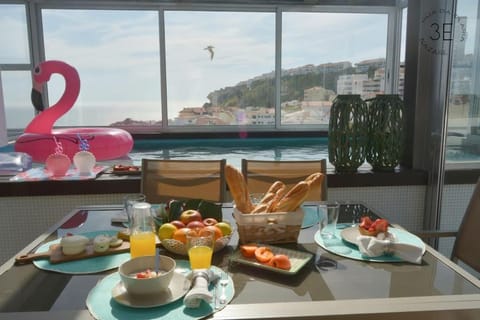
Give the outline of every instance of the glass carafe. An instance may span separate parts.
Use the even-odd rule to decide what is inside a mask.
[[[144,202],[139,202],[133,204],[133,212],[132,221],[130,227],[130,253],[132,258],[143,256],[155,255],[156,241],[154,222],[150,212],[151,210],[151,204]]]

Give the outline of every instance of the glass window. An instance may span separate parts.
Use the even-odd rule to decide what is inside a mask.
[[[275,14],[263,12],[216,12],[194,11],[165,11],[166,70],[169,125],[179,126],[192,125],[273,125],[275,121],[274,104],[275,34]]]
[[[282,68],[281,91],[281,117],[282,125],[289,124],[328,124],[331,104],[336,94],[360,94],[365,100],[385,91],[385,66],[387,46],[387,30],[388,14],[313,12],[285,12],[282,19]]]
[[[21,134],[26,126],[33,118],[35,114],[34,109],[30,100],[30,95],[32,87],[31,74],[29,71],[1,71],[1,83],[3,90],[4,105],[8,136],[11,138]]]
[[[476,162],[480,159],[480,44],[480,36],[478,32],[479,14],[478,1],[463,0],[457,3],[457,15],[455,21],[455,28],[450,89],[448,118],[446,164]]]
[[[0,64],[22,64],[29,63],[30,60],[29,55],[29,48],[27,27],[26,20],[25,5],[4,4],[0,4],[0,42],[1,46],[0,55]]]
[[[125,128],[136,127],[158,128],[161,124],[161,101],[158,15],[157,11],[101,10],[69,10],[43,9],[42,14],[46,60],[61,60],[73,66],[78,71],[81,83],[80,96],[72,109],[57,121],[56,126],[120,126]],[[63,78],[55,74],[48,83],[50,105],[54,104],[63,93],[65,86]]]

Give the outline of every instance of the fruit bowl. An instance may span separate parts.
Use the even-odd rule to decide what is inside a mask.
[[[163,239],[161,242],[162,246],[167,250],[173,253],[180,255],[187,255],[187,250],[186,246],[183,242],[173,239]],[[215,243],[214,252],[216,252],[222,249],[228,244],[230,240],[232,235],[227,235],[229,236],[224,236],[217,239]]]

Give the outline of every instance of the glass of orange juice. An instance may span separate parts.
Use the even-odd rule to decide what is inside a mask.
[[[150,213],[151,205],[145,202],[134,203],[133,208],[132,223],[130,227],[130,252],[131,258],[142,256],[155,255],[156,245],[156,239],[154,222]]]
[[[188,254],[191,267],[192,270],[205,269],[210,268],[214,249],[215,241],[215,236],[213,231],[204,229],[199,231],[191,230],[186,236],[187,241],[186,244]]]

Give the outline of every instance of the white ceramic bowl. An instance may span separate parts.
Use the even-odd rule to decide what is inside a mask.
[[[129,294],[136,295],[147,295],[158,294],[167,289],[169,286],[173,276],[176,265],[175,260],[167,256],[160,255],[160,270],[164,271],[161,275],[153,278],[143,278],[138,279],[135,277],[135,273],[144,271],[148,269],[153,270],[155,269],[155,256],[146,256],[130,259],[119,266],[119,274],[126,290]]]

